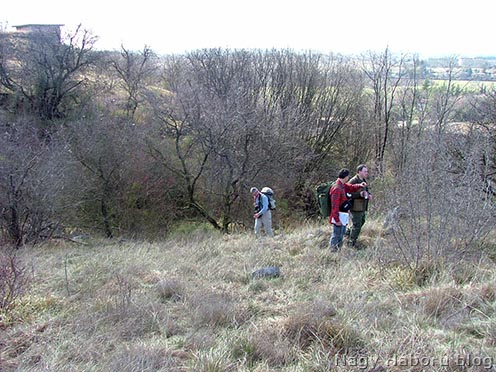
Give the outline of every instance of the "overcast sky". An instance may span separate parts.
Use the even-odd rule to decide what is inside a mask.
[[[313,50],[328,53],[357,54],[370,50],[381,51],[388,47],[393,53],[416,52],[422,57],[496,55],[494,23],[496,0],[472,0],[459,4],[450,0],[306,0],[296,2],[289,0],[164,0],[160,1],[138,0],[129,2],[110,0],[87,0],[75,2],[64,0],[18,0],[14,1],[3,1],[0,10],[0,21],[4,27],[26,24],[63,24],[72,29],[80,23],[100,38],[95,46],[99,49],[119,49],[121,44],[132,50],[140,50],[146,45],[159,53],[179,53],[200,48],[220,47],[225,48],[289,48],[295,50]]]

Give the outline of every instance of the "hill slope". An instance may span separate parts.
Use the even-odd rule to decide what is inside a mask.
[[[311,225],[275,238],[258,241],[250,234],[220,235],[211,231],[195,231],[177,235],[164,242],[112,241],[94,241],[87,245],[60,244],[26,249],[20,252],[23,264],[32,272],[32,284],[8,316],[3,315],[0,336],[0,369],[27,371],[357,371],[467,371],[496,370],[496,271],[493,261],[461,262],[457,265],[427,263],[413,272],[397,258],[373,220],[366,227],[363,235],[369,246],[364,251],[344,250],[336,255],[318,247],[326,246],[330,231],[327,226]],[[267,266],[279,266],[281,277],[253,279],[251,273]]]

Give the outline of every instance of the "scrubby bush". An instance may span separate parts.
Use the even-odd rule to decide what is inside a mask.
[[[17,258],[14,252],[7,252],[0,250],[0,312],[8,313],[15,305],[17,300],[23,293],[26,289],[29,283],[29,276],[26,268]]]
[[[395,248],[404,261],[413,268],[418,268],[426,263],[445,259],[456,261],[480,251],[479,244],[485,240],[496,223],[495,218],[496,204],[487,192],[487,185],[482,176],[486,171],[484,164],[484,143],[478,132],[463,140],[471,140],[471,146],[467,145],[463,146],[451,136],[438,137],[431,134],[412,144],[421,156],[415,157],[405,166],[404,173],[397,178],[397,182],[389,191],[389,207],[392,215],[388,228],[392,235]]]

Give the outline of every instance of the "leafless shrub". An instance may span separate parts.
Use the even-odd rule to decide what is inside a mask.
[[[4,355],[10,357],[16,357],[20,355],[28,348],[32,345],[35,339],[32,335],[26,332],[20,331],[14,334],[10,337],[8,339],[9,342],[3,350]]]
[[[126,276],[116,273],[115,276],[115,283],[114,283],[116,287],[115,294],[113,297],[114,304],[117,309],[124,309],[128,308],[131,304],[132,288],[132,283]]]
[[[391,190],[389,199],[392,208],[399,206],[402,212],[391,228],[395,250],[400,254],[404,262],[413,268],[419,267],[423,262],[444,259],[456,261],[475,253],[476,243],[484,240],[495,224],[494,213],[496,206],[485,192],[485,183],[481,181],[480,175],[481,169],[480,158],[483,148],[478,147],[474,138],[471,147],[458,147],[459,153],[456,157],[450,152],[454,145],[447,142],[444,137],[428,136],[414,145],[420,155],[412,159],[405,167],[405,173]]]
[[[11,310],[15,305],[16,301],[23,293],[26,289],[29,283],[29,278],[27,270],[22,264],[16,256],[14,252],[7,252],[0,250],[0,311],[7,312]]]
[[[58,191],[61,187],[59,175],[63,172],[63,168],[54,166],[52,160],[57,158],[57,146],[53,143],[48,145],[41,139],[31,119],[19,118],[14,122],[0,123],[1,134],[0,139],[0,178],[0,229],[5,239],[19,247],[27,242],[31,243],[51,237],[60,225],[57,215],[60,206],[57,201]]]

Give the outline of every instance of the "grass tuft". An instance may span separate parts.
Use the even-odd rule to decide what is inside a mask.
[[[344,372],[385,370],[392,371],[420,371],[424,367],[412,365],[421,357],[451,356],[449,370],[477,371],[477,366],[466,368],[456,364],[456,359],[477,356],[496,365],[496,271],[493,261],[474,255],[456,263],[437,257],[412,265],[394,254],[394,243],[388,235],[381,233],[379,223],[372,220],[365,225],[363,237],[368,246],[364,251],[356,251],[345,247],[337,254],[320,247],[328,241],[331,231],[320,225],[307,224],[274,239],[257,239],[246,233],[222,235],[204,228],[189,230],[188,226],[169,239],[157,242],[100,240],[80,246],[66,244],[18,250],[19,260],[30,265],[33,281],[17,299],[8,316],[0,314],[0,362],[2,371],[156,371],[329,371]],[[279,266],[282,276],[273,280],[251,278],[251,273],[267,266]],[[429,365],[428,372],[446,372],[446,367]],[[393,360],[404,362],[404,366],[391,364]]]
[[[165,279],[158,282],[155,287],[158,293],[161,302],[174,301],[178,301],[184,298],[185,293],[185,289],[183,283],[176,279]]]

